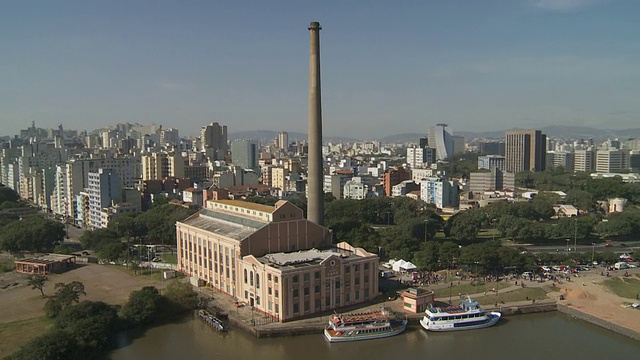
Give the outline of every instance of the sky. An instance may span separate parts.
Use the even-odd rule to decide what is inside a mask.
[[[309,36],[307,28],[310,21],[321,22],[321,57],[323,134],[366,139],[407,132],[425,132],[429,124],[448,123],[450,131],[480,131],[513,128],[538,128],[549,125],[580,125],[616,129],[640,127],[640,41],[638,19],[640,0],[532,0],[306,1],[200,1],[84,0],[4,1],[0,7],[0,135],[13,135],[34,121],[38,127],[51,128],[61,123],[67,129],[90,130],[123,122],[154,123],[179,129],[181,136],[196,135],[201,127],[213,121],[228,125],[229,132],[264,129],[306,133],[308,106]]]

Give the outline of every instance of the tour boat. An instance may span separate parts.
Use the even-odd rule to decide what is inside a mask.
[[[223,322],[222,321],[205,310],[200,310],[198,311],[198,315],[200,319],[201,319],[206,323],[213,328],[219,330],[217,331],[225,332],[227,329]]]
[[[486,312],[479,306],[478,302],[469,298],[462,300],[459,306],[439,307],[428,307],[425,312],[425,316],[420,321],[421,326],[425,329],[431,331],[452,331],[474,329],[489,327],[495,325],[503,315],[499,312]]]
[[[324,335],[329,342],[340,342],[375,339],[393,336],[399,334],[405,330],[407,325],[407,319],[399,319],[384,308],[379,310],[364,313],[344,314],[332,314],[329,319],[329,325],[324,331]]]

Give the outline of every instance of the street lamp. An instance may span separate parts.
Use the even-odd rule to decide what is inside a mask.
[[[591,264],[592,266],[594,262],[595,248],[596,243],[594,242],[592,242],[592,259]]]
[[[568,238],[566,239],[567,245],[567,252],[570,252],[570,247],[569,242],[570,244],[570,239]]]

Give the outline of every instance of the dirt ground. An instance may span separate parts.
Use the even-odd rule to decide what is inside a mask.
[[[582,272],[580,278],[572,278],[572,282],[565,282],[557,286],[561,289],[559,292],[548,294],[551,296],[565,295],[566,300],[560,302],[570,306],[580,311],[611,322],[640,333],[640,310],[632,308],[625,308],[621,306],[624,302],[635,302],[635,299],[628,299],[622,298],[609,291],[602,283],[608,278],[601,275],[601,269],[600,268],[587,272]],[[640,269],[629,269],[629,273],[637,279],[640,274]],[[611,277],[622,277],[624,271],[610,272]]]
[[[62,274],[51,274],[43,290],[46,295],[51,295],[55,292],[54,287],[55,283],[62,282],[67,283],[73,281],[81,281],[85,287],[86,296],[81,296],[80,300],[99,300],[111,304],[121,304],[125,302],[131,292],[147,285],[152,285],[160,287],[161,283],[147,276],[134,276],[125,270],[116,266],[90,264],[80,265],[75,269]],[[2,312],[0,323],[7,323],[44,316],[43,307],[46,300],[37,289],[32,289],[27,284],[27,275],[11,272],[0,275],[0,285],[19,283],[6,289],[0,289],[0,305]]]

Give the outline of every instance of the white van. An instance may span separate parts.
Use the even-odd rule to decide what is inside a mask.
[[[614,267],[616,270],[627,269],[629,268],[628,264],[625,262],[618,262],[614,264]]]

